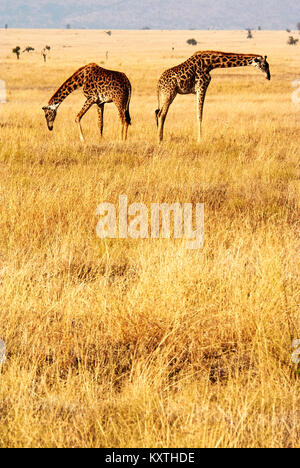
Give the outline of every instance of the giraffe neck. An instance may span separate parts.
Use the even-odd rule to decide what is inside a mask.
[[[250,54],[246,54],[224,53],[215,53],[211,52],[208,61],[209,66],[210,70],[218,68],[223,68],[240,67],[253,65],[255,58],[261,57],[260,55]]]
[[[63,83],[60,87],[54,94],[49,101],[49,106],[54,106],[57,108],[67,96],[80,87],[82,87],[84,83],[84,73],[83,68],[79,69],[76,73]]]

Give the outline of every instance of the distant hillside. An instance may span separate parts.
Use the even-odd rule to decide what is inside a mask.
[[[255,29],[260,26],[264,29],[278,29],[295,28],[300,19],[299,0],[217,0],[213,1],[201,0],[93,0],[86,1],[76,0],[18,0],[1,0],[0,7],[1,28],[7,23],[11,27],[42,28],[61,28],[69,24],[72,28],[115,29],[141,29],[145,27],[157,29],[240,29],[251,28]]]

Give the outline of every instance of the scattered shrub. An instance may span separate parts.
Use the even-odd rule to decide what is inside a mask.
[[[29,52],[27,53],[34,51],[35,49],[33,47],[29,46],[27,47],[23,50],[23,54],[25,52]]]
[[[187,44],[194,46],[195,46],[199,43],[194,39],[188,39],[187,42]]]
[[[287,41],[288,45],[296,45],[298,43],[299,39],[295,39],[293,36],[289,36],[288,43]]]
[[[13,49],[12,48],[12,53],[16,54],[18,61],[20,57],[21,50],[19,46],[18,46],[16,47]]]

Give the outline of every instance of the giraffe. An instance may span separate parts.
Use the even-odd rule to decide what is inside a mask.
[[[210,72],[216,68],[223,68],[247,66],[251,65],[257,67],[264,73],[269,81],[271,78],[267,56],[252,54],[229,53],[214,51],[198,51],[185,62],[164,72],[158,83],[158,102],[159,108],[155,111],[158,129],[159,143],[163,140],[164,125],[169,108],[177,94],[197,94],[198,138],[199,143],[201,140],[201,131],[204,103],[207,89],[211,80]]]
[[[121,132],[121,139],[127,140],[128,127],[131,123],[129,107],[131,96],[131,86],[130,82],[125,74],[117,71],[107,70],[94,63],[91,63],[80,68],[68,79],[61,86],[50,99],[47,106],[43,107],[48,128],[52,132],[53,126],[57,113],[57,109],[64,99],[71,93],[78,88],[83,88],[83,92],[86,98],[84,105],[74,121],[78,124],[80,139],[84,143],[84,138],[81,125],[81,119],[91,107],[95,104],[97,105],[100,134],[102,138],[103,131],[104,104],[114,102],[118,110],[122,125]]]

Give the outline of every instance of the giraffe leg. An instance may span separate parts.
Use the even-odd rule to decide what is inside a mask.
[[[202,133],[202,124],[203,112],[204,100],[199,90],[197,93],[197,111],[198,129],[198,141],[200,144]]]
[[[125,140],[124,139],[125,124],[122,120],[122,116],[121,119],[121,141]]]
[[[169,103],[166,103],[163,107],[160,114],[158,116],[158,128],[159,142],[162,142],[163,140],[164,130],[164,126],[167,115],[170,105]]]
[[[124,133],[123,137],[124,135],[124,139],[126,142],[128,134],[128,129],[129,125],[126,121],[124,128]]]
[[[123,106],[125,122],[124,125],[124,132],[123,136],[125,141],[127,140],[128,134],[128,129],[131,124],[131,119],[130,112],[129,107],[130,109],[130,103],[132,91],[130,83],[123,97]]]
[[[126,115],[124,106],[121,104],[123,103],[115,102],[115,104],[118,110],[121,123],[121,141],[125,140],[127,136],[127,130],[126,126],[128,127],[126,120]]]
[[[164,103],[161,110],[157,113],[158,125],[158,134],[159,142],[163,142],[164,126],[165,122],[170,106],[175,98],[176,95],[170,95],[165,98]]]
[[[78,121],[79,131],[80,140],[83,144],[85,141],[83,134],[82,129],[82,128],[80,120]]]
[[[87,99],[83,107],[79,113],[78,114],[75,121],[78,125],[79,126],[79,130],[80,138],[81,142],[84,142],[84,138],[82,130],[81,121],[82,118],[90,108],[94,103],[95,105],[95,101],[91,99]]]
[[[131,124],[131,119],[129,111],[129,105],[127,105],[127,109],[124,112],[124,119],[125,117],[124,126],[124,132],[123,136],[125,141],[127,140],[128,133],[128,129]]]
[[[103,135],[103,131],[104,119],[103,121],[104,113],[104,103],[102,104],[98,104],[97,110],[98,112],[98,119],[100,132],[101,138]]]
[[[131,93],[131,89],[128,89],[114,99],[114,103],[118,110],[121,123],[121,140],[124,141],[127,139],[129,125],[131,125],[131,119],[130,115],[129,108]]]
[[[199,87],[197,91],[197,110],[198,130],[198,143],[202,142],[201,141],[203,112],[203,111],[206,93],[209,84],[211,80],[211,79],[210,75]]]

